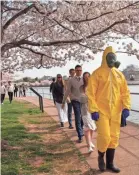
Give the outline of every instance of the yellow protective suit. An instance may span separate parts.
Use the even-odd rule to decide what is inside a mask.
[[[97,112],[99,112],[99,117],[98,121],[96,121],[98,136],[97,137],[97,147],[100,152],[104,152],[109,148],[116,148],[118,145],[119,137],[120,133],[121,113],[124,108],[129,109],[130,109],[130,95],[124,75],[116,68],[109,68],[106,61],[106,55],[111,52],[115,54],[115,52],[112,47],[107,47],[104,52],[101,66],[96,70],[93,73],[90,77],[88,84],[87,90],[88,102],[88,109],[90,113]]]

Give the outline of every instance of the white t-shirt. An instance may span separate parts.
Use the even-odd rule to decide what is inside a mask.
[[[8,92],[13,92],[14,90],[14,86],[13,85],[9,85],[8,88]]]
[[[6,89],[4,85],[2,85],[1,88],[1,94],[5,94],[6,93]]]

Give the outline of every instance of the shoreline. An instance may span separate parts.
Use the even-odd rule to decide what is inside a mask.
[[[127,81],[127,84],[130,85],[139,85],[139,81]]]
[[[128,85],[139,85],[139,82],[138,84],[134,83],[136,84],[132,83],[128,83]]]
[[[128,85],[139,85],[139,83],[135,83],[127,82]],[[34,87],[49,87],[51,86],[47,86],[43,85],[44,86],[29,86],[33,88]]]

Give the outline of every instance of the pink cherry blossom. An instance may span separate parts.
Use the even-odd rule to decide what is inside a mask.
[[[2,23],[1,34],[2,41],[1,52],[2,56],[1,61],[1,68],[3,72],[12,72],[20,70],[35,68],[51,68],[57,66],[64,66],[68,60],[87,61],[95,58],[95,54],[104,50],[104,48],[110,41],[118,44],[120,50],[116,52],[126,53],[129,55],[135,55],[139,60],[139,1],[87,1],[59,1],[7,1],[1,1],[1,18],[2,16],[1,25]],[[126,39],[130,39],[128,43]]]

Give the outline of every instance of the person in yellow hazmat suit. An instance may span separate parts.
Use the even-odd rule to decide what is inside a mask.
[[[91,114],[92,119],[97,121],[96,122],[98,135],[97,136],[98,159],[98,165],[100,170],[102,171],[106,170],[105,169],[104,155],[106,151],[106,168],[111,170],[114,172],[119,173],[120,169],[116,167],[115,167],[113,162],[114,158],[115,150],[118,145],[119,138],[120,132],[121,117],[122,115],[125,121],[128,116],[129,116],[130,104],[130,93],[124,76],[116,67],[121,63],[118,63],[115,51],[112,47],[107,47],[104,52],[101,66],[93,72],[89,80],[87,89],[88,103],[88,109]]]

